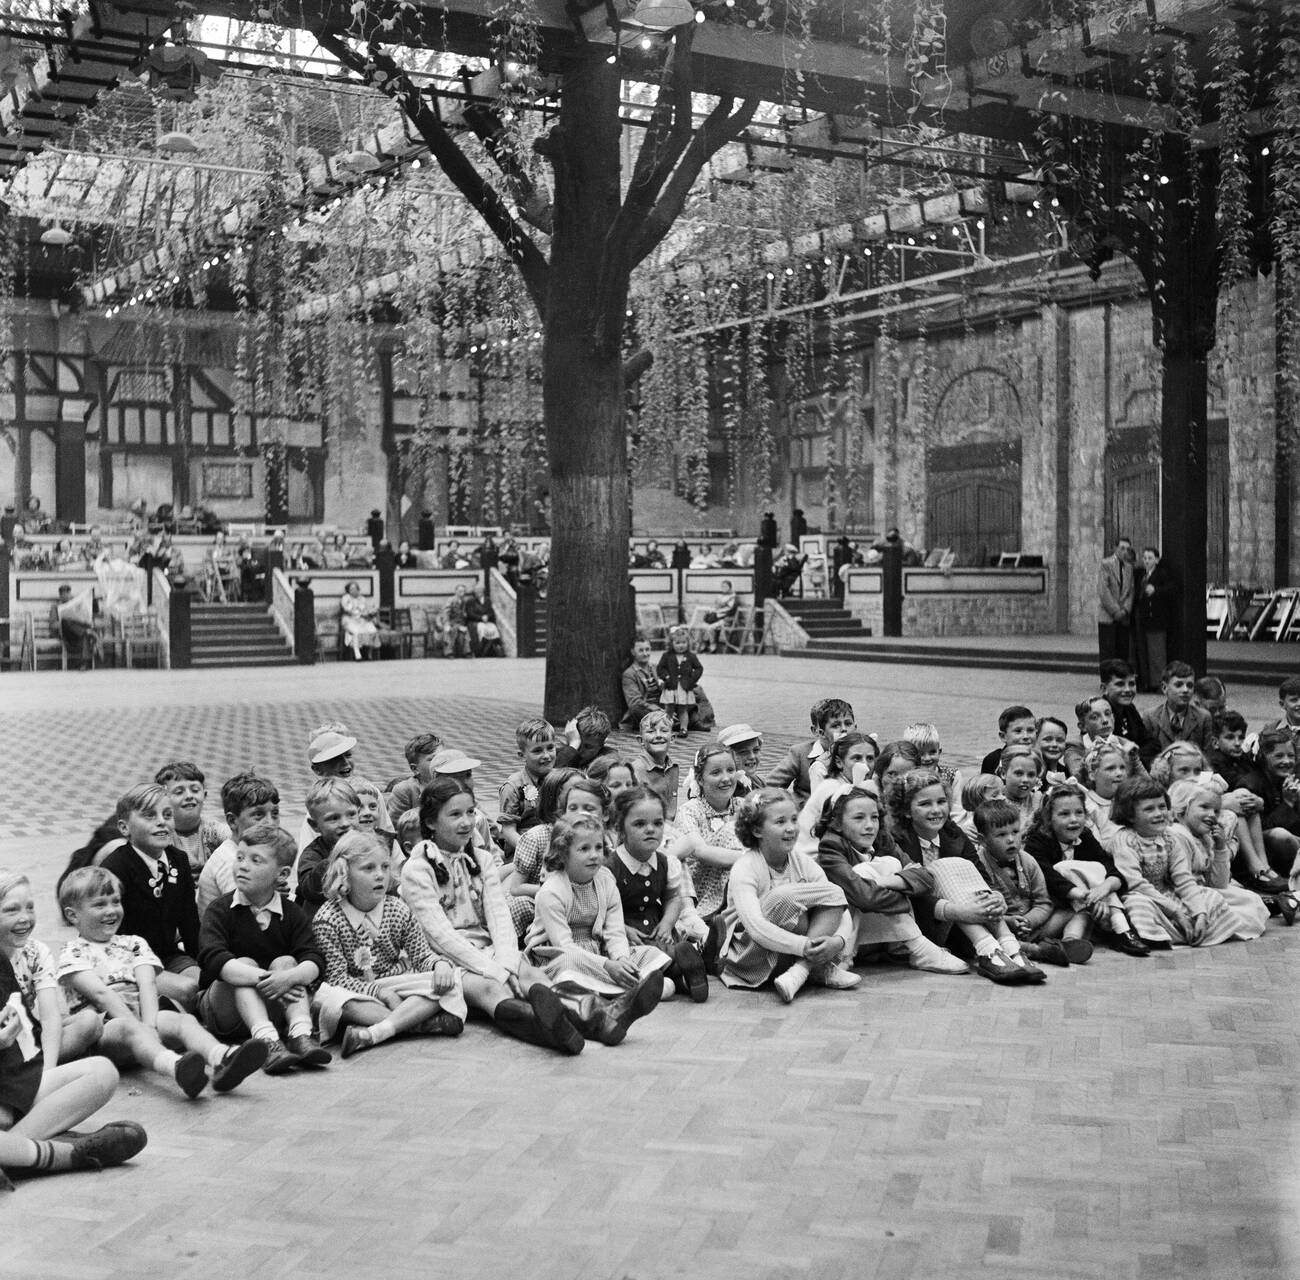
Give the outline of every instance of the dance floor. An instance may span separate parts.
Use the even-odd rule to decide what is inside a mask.
[[[476,1021],[459,1040],[400,1041],[310,1076],[254,1077],[235,1094],[189,1102],[151,1076],[127,1075],[103,1118],[136,1117],[149,1128],[149,1147],[129,1166],[105,1173],[28,1181],[0,1201],[0,1275],[49,1280],[347,1277],[482,1277],[488,1280],[830,1279],[1257,1280],[1300,1276],[1296,1103],[1300,1070],[1300,930],[1273,925],[1262,940],[1135,960],[1102,951],[1087,967],[1051,971],[1043,988],[1001,988],[979,979],[869,968],[856,992],[810,991],[788,1007],[769,994],[714,990],[705,1006],[674,1000],[635,1026],[624,1044],[565,1059],[506,1039]],[[436,661],[258,671],[56,673],[0,677],[0,727],[7,795],[0,817],[0,865],[28,870],[36,885],[40,936],[58,946],[52,885],[67,855],[111,810],[117,794],[178,754],[208,769],[212,813],[221,778],[253,765],[281,785],[285,826],[296,829],[308,780],[305,740],[316,723],[340,718],[358,738],[357,770],[378,781],[405,772],[400,749],[410,733],[431,728],[485,762],[477,777],[486,799],[513,764],[512,725],[539,703],[540,661]],[[891,738],[911,719],[938,721],[948,762],[966,766],[994,744],[997,710],[1014,700],[1061,714],[1089,689],[1069,677],[707,656],[705,681],[723,722],[743,719],[767,730],[769,762],[805,728],[810,702],[833,692],[849,696],[862,723]],[[1276,703],[1258,688],[1233,700],[1256,725]]]

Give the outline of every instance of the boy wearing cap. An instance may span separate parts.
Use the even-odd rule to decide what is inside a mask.
[[[430,783],[441,777],[452,777],[473,787],[472,771],[481,765],[480,761],[455,748],[441,747],[422,766]],[[419,811],[420,798],[418,791],[411,806],[399,814],[393,825],[401,849],[408,855],[417,843],[426,838],[421,830]],[[499,862],[501,858],[489,819],[476,809],[476,815],[472,842],[476,848],[482,848]]]
[[[639,738],[643,748],[631,761],[636,781],[656,793],[664,803],[666,820],[672,822],[676,815],[679,787],[679,765],[669,757],[669,748],[672,738],[672,721],[666,712],[656,709],[645,715],[639,722]]]
[[[336,722],[317,727],[309,738],[308,757],[311,771],[318,778],[348,778],[354,771],[352,752],[356,745],[356,739],[350,735],[343,724]],[[298,832],[297,841],[299,855],[318,835],[309,818],[305,818]]]
[[[761,790],[767,784],[758,769],[763,745],[762,734],[747,723],[741,723],[725,727],[718,733],[719,742],[731,749],[740,775],[740,781],[753,791]]]

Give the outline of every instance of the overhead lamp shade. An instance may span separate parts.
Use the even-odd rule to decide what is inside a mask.
[[[41,243],[49,247],[65,247],[73,241],[73,234],[56,222],[53,226],[46,229],[40,236]]]
[[[689,0],[639,0],[631,16],[634,21],[648,28],[658,31],[666,31],[695,22],[695,10]]]
[[[177,154],[197,153],[200,149],[198,145],[189,134],[179,131],[173,131],[161,134],[156,141],[156,150]]]

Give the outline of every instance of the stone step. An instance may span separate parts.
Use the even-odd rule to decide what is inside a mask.
[[[1076,650],[1038,650],[1015,647],[1016,636],[1008,636],[1006,648],[999,650],[981,646],[963,647],[958,640],[949,645],[909,645],[906,640],[812,638],[805,648],[784,650],[781,656],[790,658],[817,659],[993,670],[1061,673],[1097,679],[1097,660],[1095,655]],[[1236,659],[1234,655],[1226,659],[1215,657],[1211,663],[1212,673],[1227,682],[1275,687],[1286,673],[1275,660],[1272,664],[1247,657]]]
[[[232,668],[297,665],[296,660],[292,655],[280,654],[257,654],[236,658],[220,655],[193,655],[191,659],[191,668]]]

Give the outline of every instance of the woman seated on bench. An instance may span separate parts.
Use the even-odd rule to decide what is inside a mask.
[[[376,610],[361,597],[359,584],[355,579],[347,583],[340,600],[341,618],[344,645],[351,648],[355,660],[362,661],[366,650],[371,657],[376,656],[381,644],[381,636],[374,620]]]
[[[715,601],[713,606],[704,616],[703,651],[708,652],[720,652],[726,642],[729,633],[735,624],[739,609],[739,603],[730,580],[723,580],[721,584],[722,591]]]

